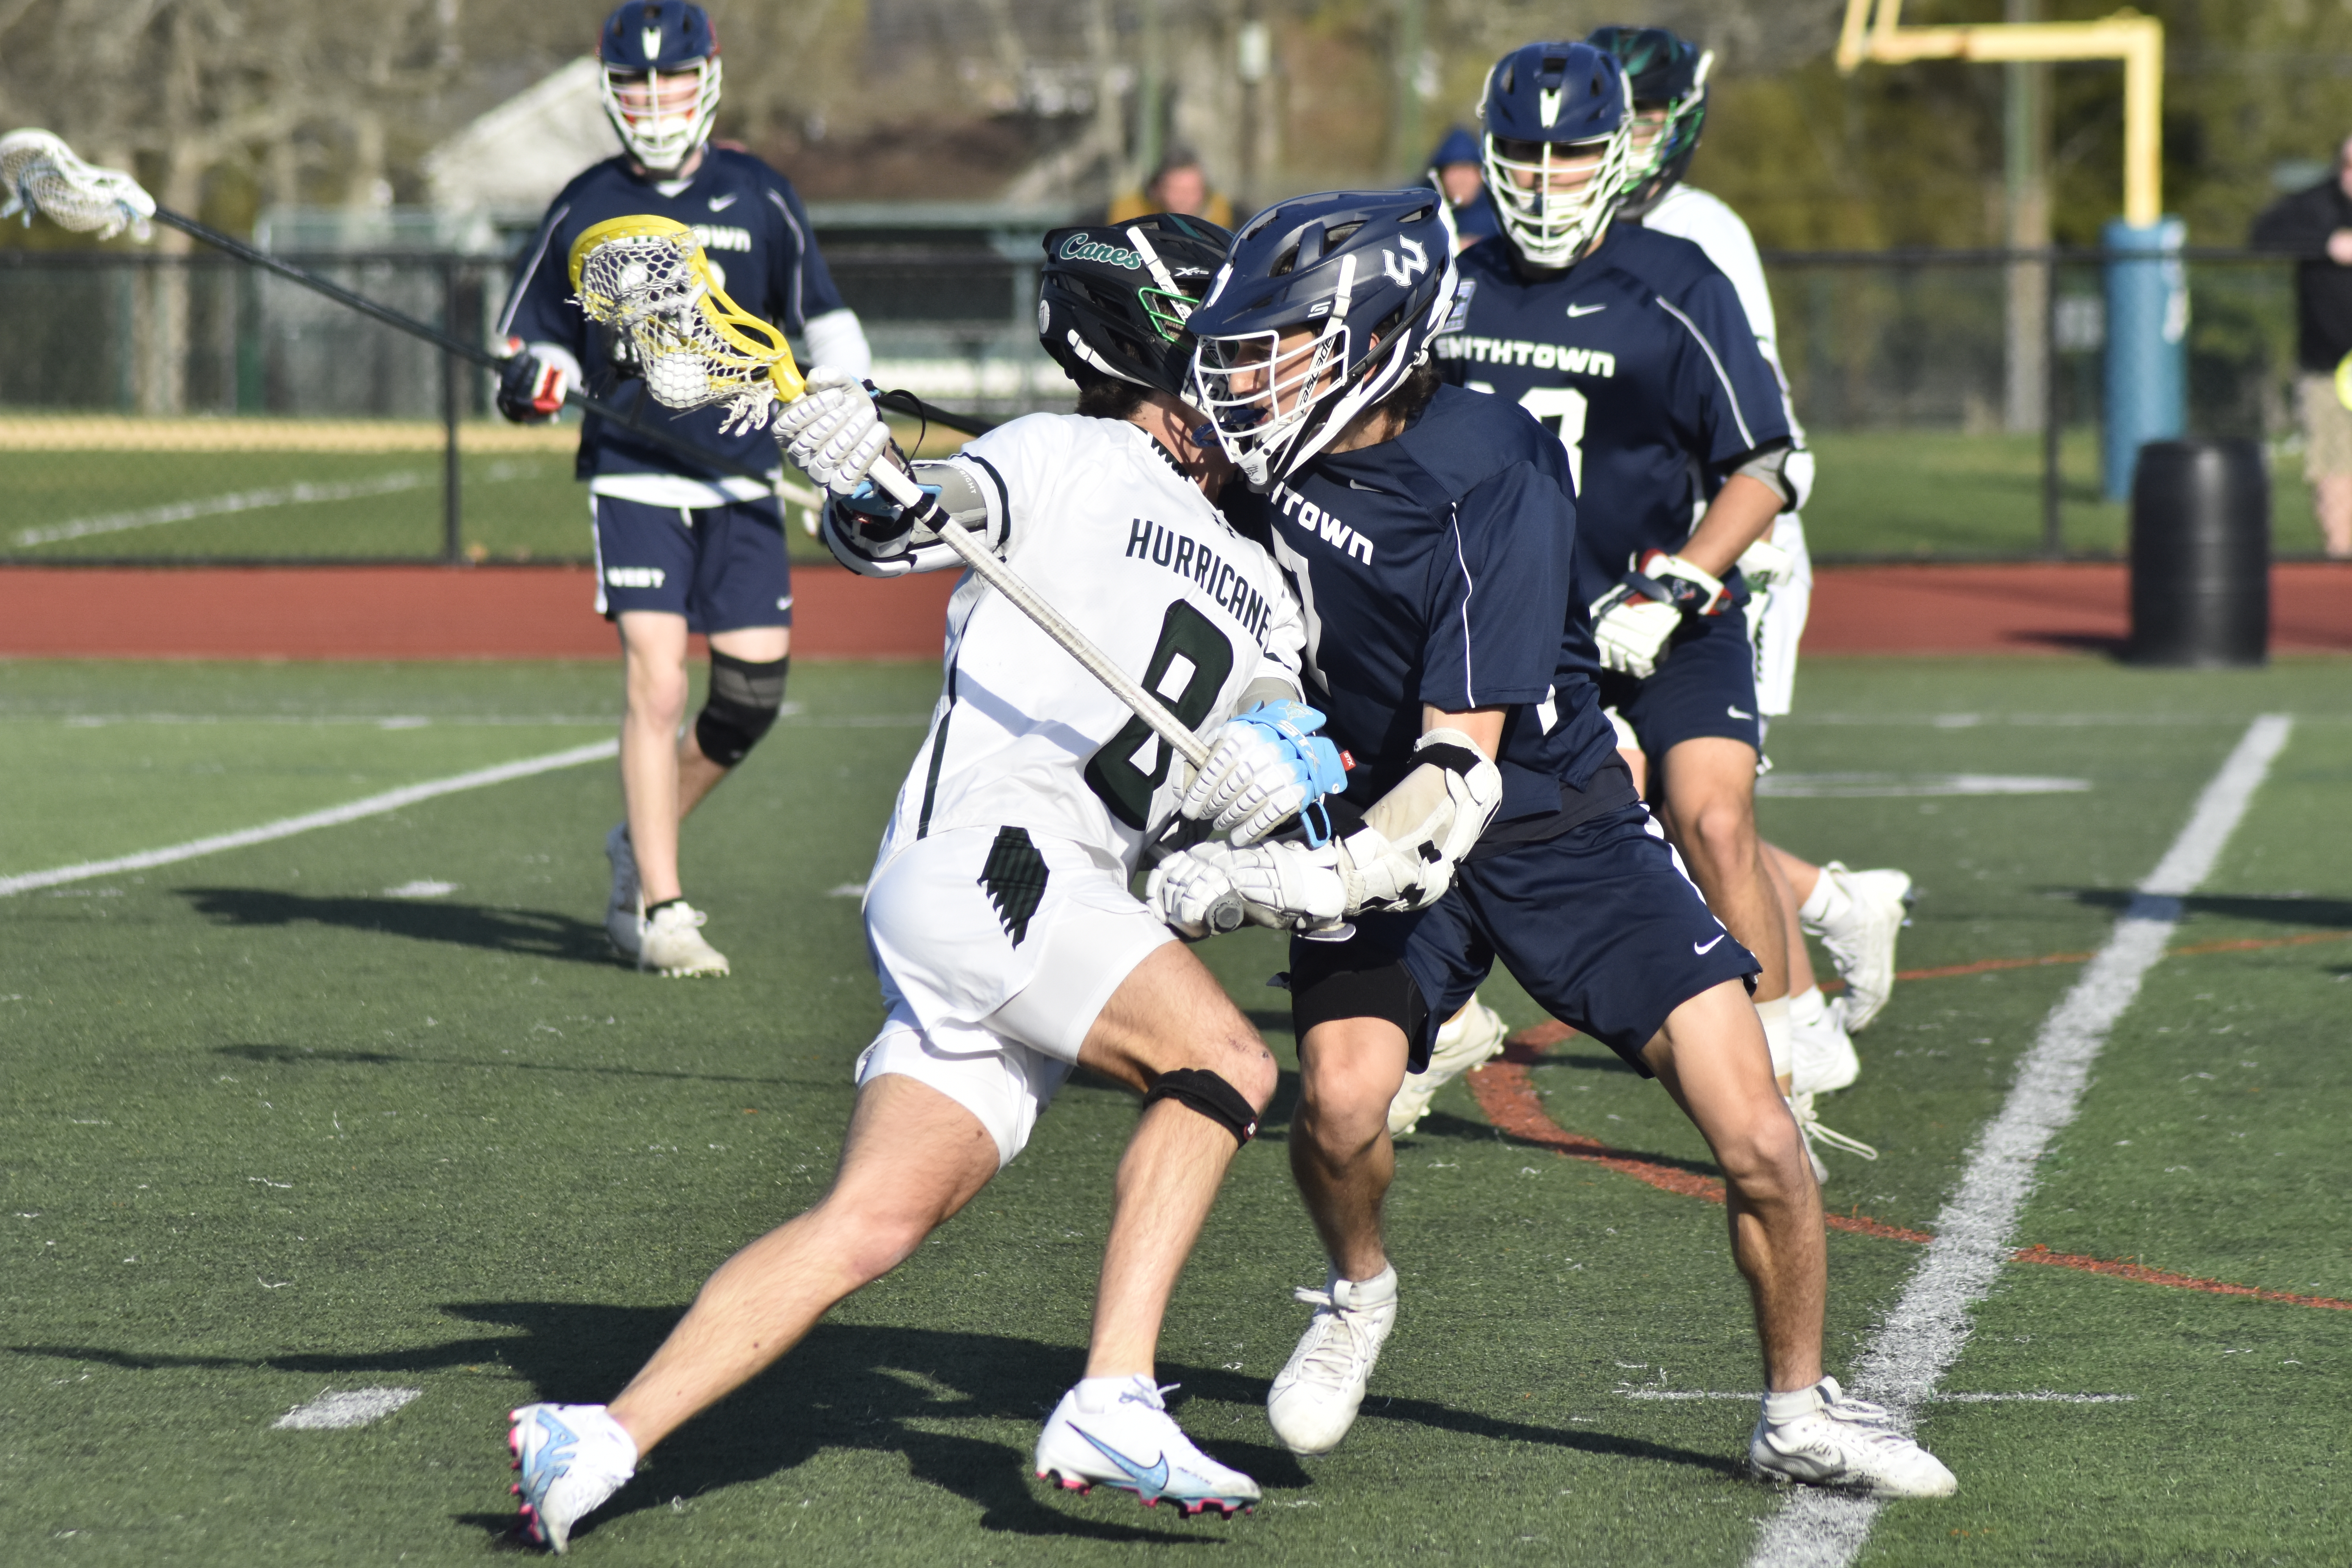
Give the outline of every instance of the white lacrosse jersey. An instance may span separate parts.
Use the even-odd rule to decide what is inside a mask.
[[[1144,430],[1127,421],[1039,414],[1020,418],[974,440],[947,463],[964,469],[987,500],[1000,555],[1021,579],[1197,733],[1211,734],[1235,713],[1244,690],[1263,678],[1298,687],[1305,624],[1291,587],[1265,548],[1235,530]],[[1172,817],[1187,772],[1147,725],[1021,611],[975,575],[967,574],[949,604],[944,688],[883,840],[876,870],[917,839],[951,827],[1011,826],[1085,844],[1134,870],[1142,848]]]

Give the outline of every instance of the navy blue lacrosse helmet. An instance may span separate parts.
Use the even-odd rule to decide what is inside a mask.
[[[1630,184],[1633,172],[1632,100],[1624,69],[1612,54],[1583,42],[1538,42],[1507,54],[1488,73],[1481,110],[1486,182],[1507,238],[1526,259],[1543,268],[1568,268],[1596,243]]]
[[[1664,121],[1647,146],[1640,145],[1644,127],[1636,125],[1635,167],[1628,194],[1619,210],[1630,217],[1643,215],[1684,177],[1701,140],[1707,106],[1707,83],[1714,55],[1664,28],[1613,26],[1598,27],[1586,41],[1615,57],[1626,69],[1637,114],[1663,112]]]
[[[1210,292],[1187,323],[1197,342],[1192,367],[1193,402],[1210,415],[1221,444],[1254,488],[1262,490],[1310,460],[1359,414],[1390,394],[1423,359],[1451,310],[1455,286],[1453,221],[1442,194],[1424,186],[1408,190],[1331,192],[1302,196],[1265,208],[1244,225]]]
[[[719,44],[708,15],[700,6],[679,0],[627,0],[606,18],[596,54],[602,67],[602,99],[608,116],[632,156],[650,173],[670,174],[708,140],[720,93]],[[691,78],[691,82],[655,82],[656,72],[660,78]]]

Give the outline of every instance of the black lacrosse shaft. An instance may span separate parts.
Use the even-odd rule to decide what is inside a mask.
[[[259,268],[319,292],[362,314],[422,339],[486,369],[500,370],[505,362],[486,348],[454,336],[260,250],[186,216],[158,206],[153,217]],[[770,476],[725,456],[709,451],[689,439],[641,422],[635,413],[574,390],[566,394],[565,404],[595,415],[701,464],[765,485],[773,483]],[[905,399],[920,416],[969,434],[981,434],[994,426],[990,422],[936,409],[908,393],[893,395]]]

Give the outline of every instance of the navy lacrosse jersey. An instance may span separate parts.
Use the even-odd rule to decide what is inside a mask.
[[[1485,707],[1510,707],[1496,760],[1505,788],[1496,822],[1559,816],[1566,806],[1560,785],[1581,792],[1613,752],[1613,732],[1598,710],[1595,653],[1584,606],[1570,590],[1577,512],[1560,446],[1533,419],[1515,415],[1498,419],[1486,399],[1445,385],[1400,437],[1352,452],[1322,455],[1264,496],[1227,490],[1225,510],[1252,532],[1265,530],[1275,554],[1298,592],[1308,629],[1304,668],[1309,700],[1327,714],[1325,731],[1353,757],[1347,799],[1360,809],[1380,799],[1408,772],[1425,703],[1452,713]]]
[[[1514,401],[1557,434],[1577,489],[1579,589],[1588,600],[1616,584],[1643,549],[1678,551],[1693,531],[1698,513],[1733,470],[1756,453],[1793,441],[1780,383],[1759,350],[1734,287],[1696,244],[1629,223],[1619,223],[1589,256],[1567,270],[1533,281],[1519,276],[1506,238],[1483,241],[1458,258],[1465,297],[1433,350],[1452,381]]]
[[[667,217],[693,227],[722,289],[745,310],[797,333],[810,318],[843,308],[842,301],[814,240],[804,208],[789,182],[754,155],[713,145],[685,185],[634,174],[627,156],[615,156],[580,174],[561,192],[525,251],[496,334],[562,345],[580,359],[590,393],[631,409],[648,426],[665,426],[702,447],[763,472],[778,466],[774,438],[761,430],[722,437],[719,406],[677,413],[653,401],[642,379],[617,377],[598,331],[572,301],[568,269],[571,246],[583,231],[614,217],[647,215]],[[583,479],[604,474],[658,473],[716,479],[721,477],[666,447],[646,442],[592,416],[584,420],[576,471]]]

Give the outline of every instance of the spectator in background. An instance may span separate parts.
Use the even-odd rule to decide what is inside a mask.
[[[1139,193],[1127,192],[1113,199],[1107,220],[1117,225],[1146,215],[1163,212],[1203,219],[1229,229],[1234,222],[1231,199],[1212,188],[1200,157],[1188,147],[1171,146]]]
[[[2329,178],[2280,200],[2256,218],[2249,241],[2257,248],[2292,252],[2302,258],[2297,272],[2298,358],[2298,404],[2306,443],[2305,470],[2328,557],[2352,559],[2352,405],[2346,399],[2347,357],[2352,355],[2352,138],[2338,148],[2336,171]]]
[[[1444,195],[1452,212],[1457,235],[1456,252],[1499,232],[1499,224],[1484,184],[1480,139],[1457,125],[1450,130],[1430,158],[1426,177]]]

